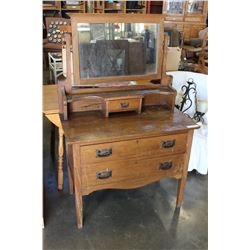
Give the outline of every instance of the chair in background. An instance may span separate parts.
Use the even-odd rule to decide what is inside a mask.
[[[208,33],[206,33],[204,38],[203,40],[202,49],[200,53],[199,52],[198,64],[194,66],[194,70],[197,72],[201,73],[208,74]]]
[[[199,38],[193,39],[187,40],[189,41],[184,41],[184,45],[182,45],[182,61],[190,62],[189,66],[194,70],[192,71],[197,71],[203,73],[207,73],[208,71],[208,28],[205,29],[200,31],[199,34]]]
[[[59,76],[63,75],[63,70],[62,57],[62,53],[50,53],[49,51],[48,55],[49,61],[50,79],[51,81],[53,77],[55,83],[57,83],[57,80]]]
[[[183,91],[182,85],[187,85],[187,81],[193,81],[196,85],[196,93],[191,91],[190,97],[192,106],[186,111],[183,109],[187,115],[193,118],[197,117],[197,114],[203,114],[199,116],[201,118],[199,123],[201,126],[200,128],[195,130],[194,133],[192,146],[189,164],[188,171],[196,170],[199,174],[207,174],[208,170],[207,149],[208,122],[207,117],[208,113],[207,108],[207,75],[205,74],[192,72],[182,71],[174,71],[170,72],[167,72],[167,75],[171,75],[173,77],[172,82],[172,86],[177,90],[176,105],[180,106],[180,103],[182,99]],[[184,104],[189,106],[189,103]]]

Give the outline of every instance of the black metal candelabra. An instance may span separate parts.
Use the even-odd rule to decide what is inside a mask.
[[[190,109],[193,104],[193,102],[190,96],[192,90],[194,95],[195,95],[195,99],[196,105],[197,107],[197,95],[196,84],[191,77],[187,82],[187,85],[183,85],[181,88],[184,94],[183,94],[181,103],[179,104],[181,105],[175,105],[177,109],[178,109],[184,113],[191,118],[198,122],[204,122],[204,118],[202,117],[206,114],[205,113],[198,111],[196,106],[196,111],[193,117],[191,117],[187,114],[185,112]],[[188,105],[184,110],[184,105],[186,104]]]
[[[193,104],[193,102],[190,97],[190,94],[192,90],[195,96],[195,101],[196,99],[197,92],[196,88],[196,84],[191,77],[187,82],[187,85],[183,85],[181,88],[181,89],[183,92],[184,93],[180,105],[176,105],[176,109],[177,108],[184,113],[185,112],[189,109],[190,109]],[[183,110],[185,104],[188,104],[189,102],[189,106],[188,106]]]

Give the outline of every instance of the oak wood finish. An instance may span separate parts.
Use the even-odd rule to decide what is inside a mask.
[[[73,15],[71,22],[73,27],[72,32],[74,81],[68,78],[58,83],[58,97],[63,129],[65,137],[68,160],[69,182],[70,193],[74,192],[77,223],[78,228],[82,228],[83,222],[83,215],[82,196],[97,190],[115,188],[119,189],[140,187],[164,178],[173,178],[180,180],[177,196],[177,206],[181,205],[186,179],[188,162],[192,140],[192,131],[199,126],[181,112],[174,108],[176,92],[171,86],[171,80],[162,71],[166,63],[163,59],[167,44],[167,37],[163,47],[163,30],[161,30],[158,49],[157,75],[150,76],[153,83],[147,80],[148,76],[134,76],[130,81],[139,81],[135,85],[127,86],[122,77],[116,77],[111,80],[103,79],[99,82],[94,79],[89,79],[85,86],[72,86],[77,83],[83,84],[79,80],[79,72],[76,25],[79,22],[92,22],[97,23],[110,22],[159,22],[162,28],[162,16],[133,15],[129,16],[111,15],[89,15],[85,16]],[[103,116],[102,110],[107,117],[110,111],[123,111],[120,106],[122,101],[128,105],[121,105],[128,111],[130,106],[140,112],[115,112],[107,118]]]
[[[63,148],[63,134],[64,134],[61,121],[59,115],[59,108],[58,99],[57,86],[55,85],[44,85],[43,88],[43,112],[47,119],[58,128],[59,131],[58,136],[58,190],[62,190],[63,188],[63,157],[64,153]],[[52,142],[52,146],[53,148],[53,144]]]
[[[81,155],[85,160],[85,164],[94,163],[103,163],[107,161],[111,161],[124,160],[128,159],[132,157],[141,158],[148,156],[154,155],[163,156],[170,153],[175,154],[185,153],[186,148],[185,143],[187,139],[187,136],[184,132],[183,134],[171,135],[167,135],[134,140],[121,141],[117,142],[106,143],[100,144],[90,145],[86,147],[81,147]],[[106,149],[108,148],[112,148],[112,155],[102,158],[96,157],[96,151]],[[174,146],[165,148],[161,146],[161,143],[165,141],[174,141]]]
[[[111,188],[120,189],[129,189],[141,186],[137,182],[138,180],[145,185],[159,180],[163,178],[169,177],[176,178],[176,179],[181,178],[184,159],[184,155],[169,155],[171,156],[148,158],[141,158],[143,159],[133,158],[124,160],[116,161],[111,161],[100,164],[95,163],[91,164],[85,164],[83,169],[82,178],[82,194],[87,195],[92,192],[97,190],[106,189],[113,189]],[[97,179],[95,174],[108,170],[112,172],[112,176],[106,179]],[[169,169],[160,169],[160,164],[168,163],[172,165]]]
[[[183,38],[184,40],[188,40],[192,38],[197,38],[198,36],[199,31],[205,28],[206,26],[206,20],[208,12],[208,1],[204,1],[202,13],[196,14],[198,13],[189,13],[188,10],[188,1],[183,1],[184,3],[183,13],[181,14],[174,14],[167,12],[167,7],[169,3],[170,0],[166,1],[163,1],[163,14],[165,14],[165,25],[171,28],[175,28],[181,32],[183,33]]]
[[[133,95],[142,95],[143,100],[142,100],[136,104],[135,100],[132,110],[137,109],[138,113],[140,113],[143,106],[154,105],[166,105],[168,109],[173,111],[176,92],[169,84],[168,78],[165,73],[167,42],[167,36],[163,37],[163,15],[155,15],[151,16],[145,15],[121,15],[113,14],[109,15],[89,14],[87,15],[71,14],[72,34],[73,56],[73,64],[72,66],[70,60],[67,61],[67,68],[71,73],[71,68],[73,68],[74,75],[67,74],[67,79],[58,82],[58,89],[60,113],[62,113],[65,120],[67,120],[72,112],[76,112],[90,110],[102,110],[106,117],[108,117],[110,112],[110,106],[116,102],[114,101],[107,101],[108,96],[103,96],[103,93],[111,93],[115,99],[121,98],[122,92],[127,93],[133,93]],[[84,85],[78,85],[83,83],[80,78],[79,69],[78,41],[77,24],[83,22],[92,23],[125,22],[134,23],[138,22],[151,23],[155,23],[159,24],[160,30],[159,29],[157,52],[157,74],[151,75],[143,75],[125,76],[127,77],[119,76],[113,77],[85,79],[84,81]],[[66,48],[67,58],[70,58],[71,48],[70,35],[67,36],[66,43]],[[113,82],[117,82],[122,83],[123,80],[136,81],[137,84],[116,86]],[[156,78],[161,79],[159,84],[152,84],[150,80],[154,80]],[[129,108],[121,110],[115,108],[111,111],[121,111],[130,110]],[[151,93],[146,92],[150,90],[152,90]],[[92,96],[87,95],[92,94]]]
[[[63,115],[63,119],[67,120],[72,112],[75,112],[91,110],[101,110],[107,118],[110,112],[121,112],[135,110],[139,113],[141,113],[141,109],[145,106],[160,105],[165,105],[168,109],[173,111],[175,102],[176,92],[171,86],[161,84],[155,85],[157,84],[140,85],[128,86],[127,91],[125,91],[127,87],[113,87],[114,91],[111,91],[112,87],[107,87],[108,91],[105,93],[106,88],[98,88],[82,89],[77,89],[77,94],[71,91],[67,94],[65,88],[59,84],[58,90],[60,103],[60,111]],[[118,106],[122,103],[127,103],[129,106],[126,108]],[[169,83],[169,79],[163,82],[165,83]],[[99,91],[103,89],[103,94]],[[119,100],[124,100],[122,102]]]
[[[67,160],[67,165],[68,175],[69,189],[69,193],[72,194],[73,194],[73,180],[74,178],[73,173],[74,175],[73,166],[73,158],[72,145],[67,145],[66,143],[66,147],[67,157],[68,155]]]
[[[187,141],[186,143],[187,147],[187,151],[185,155],[184,164],[183,172],[182,175],[181,179],[178,180],[178,187],[177,198],[176,205],[178,208],[180,207],[183,200],[184,191],[186,183],[187,176],[188,164],[189,162],[191,149],[193,136],[193,130],[189,130],[187,135],[188,135]]]
[[[109,117],[109,113],[117,112],[136,111],[140,114],[141,112],[142,104],[142,100],[143,96],[138,96],[135,95],[131,96],[123,96],[107,98],[104,98],[102,102],[102,109],[105,116],[105,117]]]
[[[131,15],[125,14],[87,14],[83,15],[79,14],[72,14],[71,17],[72,37],[73,51],[73,58],[74,68],[73,66],[74,74],[74,81],[73,85],[79,85],[88,84],[117,81],[117,80],[122,81],[136,80],[145,79],[151,80],[152,79],[161,79],[161,72],[163,49],[163,25],[164,15],[152,15],[152,16],[145,14],[135,14]],[[157,68],[155,74],[141,75],[121,76],[100,78],[84,79],[80,79],[79,64],[78,38],[77,27],[77,23],[137,23],[142,22],[142,19],[144,23],[155,23],[159,24],[159,32],[157,48],[158,48],[157,55]]]
[[[79,149],[81,149],[76,145],[72,145],[73,149],[73,168],[74,182],[75,200],[76,214],[77,224],[78,228],[82,228],[83,220],[83,212],[82,193],[81,172],[81,162]]]
[[[188,162],[192,141],[193,129],[198,128],[193,121],[176,109],[172,112],[166,109],[162,106],[146,106],[141,114],[127,113],[117,113],[107,119],[98,111],[87,111],[80,113],[73,113],[69,120],[62,122],[66,140],[67,148],[72,148],[72,156],[70,169],[73,169],[73,180],[75,192],[75,197],[77,221],[78,228],[82,228],[82,195],[87,195],[92,192],[97,190],[113,188],[124,189],[140,187],[163,178],[174,178],[179,180],[179,186],[177,194],[177,206],[179,207],[182,202],[186,179]],[[72,186],[70,192],[73,193]]]

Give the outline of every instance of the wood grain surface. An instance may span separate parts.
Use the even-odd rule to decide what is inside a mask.
[[[78,142],[82,145],[87,145],[99,143],[132,139],[180,133],[186,132],[189,128],[189,126],[194,126],[195,124],[191,119],[184,115],[178,110],[176,109],[172,112],[168,111],[161,107],[155,106],[157,107],[147,107],[141,114],[131,113],[117,113],[111,114],[109,118],[104,118],[103,115],[100,111],[89,111],[82,113],[76,113],[72,114],[69,120],[62,122],[65,135],[68,143],[74,143]],[[200,126],[196,126],[197,129]]]

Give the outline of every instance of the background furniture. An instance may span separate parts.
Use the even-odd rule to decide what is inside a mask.
[[[199,31],[203,29],[207,26],[206,21],[207,23],[208,1],[190,0],[187,1],[181,0],[176,1],[172,0],[163,1],[163,9],[162,14],[166,14],[165,21],[166,26],[170,27],[175,28],[183,33],[184,40],[198,37]]]
[[[59,115],[58,94],[56,85],[43,85],[43,112],[47,119],[58,128],[58,136],[59,134],[58,141],[58,190],[62,190],[63,188],[63,157],[64,153],[63,142],[63,136],[64,134],[61,122]],[[53,151],[54,143],[53,145],[54,138],[52,138],[51,144],[51,148]]]
[[[201,73],[208,74],[208,31],[204,36],[202,44],[202,49],[199,53],[198,63],[199,64],[195,65],[195,71]]]
[[[197,170],[201,174],[207,174],[208,170],[207,146],[208,127],[207,114],[208,111],[206,110],[204,121],[201,127],[194,131],[193,143],[191,151],[190,159],[188,169],[188,171],[192,171],[193,169]],[[173,76],[173,80],[172,85],[177,91],[177,95],[181,93],[181,87],[185,84],[187,80],[191,78],[197,85],[196,87],[197,91],[197,102],[201,101],[207,103],[207,75],[205,74],[191,72],[183,71],[174,71],[172,72],[167,72],[167,74]],[[188,113],[193,117],[196,108],[193,108],[191,113]],[[193,106],[197,105],[197,103],[193,103]],[[175,99],[178,100],[178,98]]]
[[[205,29],[199,32],[199,38],[193,39],[187,40],[189,41],[184,42],[184,45],[182,45],[182,59],[185,64],[185,62],[189,63],[189,66],[192,71],[196,71],[196,72],[208,74],[208,28]]]
[[[53,53],[49,52],[48,55],[49,62],[50,78],[52,81],[52,74],[53,76],[54,82],[57,83],[57,80],[59,76],[63,75],[62,55],[62,53]]]
[[[146,14],[147,12],[147,1],[91,1],[89,4],[89,13],[129,13]]]
[[[154,1],[156,0],[151,1],[149,0],[148,3],[148,13],[153,14],[162,14],[162,11],[163,1]]]
[[[56,17],[54,16],[61,17],[65,17],[65,14],[68,13],[85,13],[86,11],[86,7],[87,1],[43,1],[43,15],[45,16]]]

